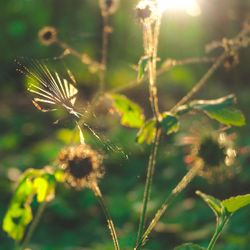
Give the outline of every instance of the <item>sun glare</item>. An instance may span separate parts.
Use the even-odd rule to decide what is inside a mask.
[[[199,5],[196,0],[157,0],[158,4],[158,7],[160,11],[185,11],[188,15],[193,16],[198,16],[201,14],[201,10]]]

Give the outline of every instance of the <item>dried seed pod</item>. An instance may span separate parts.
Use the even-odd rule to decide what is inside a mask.
[[[142,22],[154,21],[156,18],[156,8],[155,4],[151,1],[145,0],[143,0],[139,2],[136,7],[136,15],[138,19]]]
[[[101,164],[103,159],[101,155],[89,146],[80,144],[82,145],[72,146],[64,149],[60,152],[59,157],[59,164],[65,172],[65,179],[68,184],[76,189],[80,189],[86,187],[90,188],[97,183],[99,179],[103,176],[103,169]]]
[[[56,42],[57,40],[57,32],[56,28],[55,28],[51,26],[47,26],[43,27],[43,28],[39,30],[38,35],[39,40],[43,45],[48,46]]]

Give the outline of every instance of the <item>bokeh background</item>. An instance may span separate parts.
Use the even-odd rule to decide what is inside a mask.
[[[74,125],[66,118],[57,124],[52,123],[58,119],[58,114],[44,114],[35,109],[25,89],[25,77],[15,71],[17,67],[14,61],[24,58],[27,66],[32,59],[47,60],[52,66],[60,64],[69,68],[75,76],[79,85],[82,105],[86,104],[98,87],[98,77],[90,72],[78,59],[71,56],[61,57],[63,50],[57,46],[45,47],[38,42],[37,33],[44,26],[51,25],[57,28],[59,38],[80,52],[85,52],[99,61],[101,54],[101,38],[102,22],[97,0],[10,0],[0,2],[0,46],[1,50],[0,65],[0,80],[1,88],[0,97],[0,224],[7,209],[19,175],[28,167],[41,168],[54,162],[60,150],[69,143]],[[149,146],[136,144],[135,139],[137,130],[120,127],[118,117],[97,110],[96,117],[91,121],[104,141],[108,139],[122,150],[108,151],[104,144],[97,141],[93,136],[86,134],[87,142],[104,153],[106,174],[100,184],[112,216],[117,227],[122,249],[132,249],[136,236],[146,168],[149,154]],[[236,165],[241,167],[241,171],[231,178],[220,181],[198,178],[179,196],[156,228],[145,249],[160,250],[171,249],[175,246],[184,242],[194,242],[206,246],[213,232],[215,220],[213,213],[194,193],[197,189],[222,199],[238,194],[250,193],[250,154],[250,128],[247,124],[244,128],[232,129],[231,133],[236,133],[235,144],[240,153]],[[35,250],[78,250],[82,249],[105,250],[113,248],[103,215],[93,194],[88,190],[78,192],[60,185],[55,200],[49,204],[31,241],[31,248]],[[244,18],[250,13],[250,0],[200,0],[201,15],[192,17],[183,12],[169,12],[164,15],[160,39],[159,54],[162,61],[168,58],[180,59],[205,55],[204,46],[211,41],[234,36],[240,31]],[[143,53],[140,24],[136,18],[134,10],[137,0],[120,0],[120,7],[110,20],[113,30],[110,40],[108,55],[107,89],[125,85],[137,78],[132,66],[136,64]],[[183,136],[197,135],[192,128],[202,127],[204,129],[219,128],[218,124],[213,122],[202,116],[183,117],[180,135],[161,139],[156,173],[150,206],[151,214],[158,207],[170,191],[187,171],[184,160],[188,150],[177,141]],[[196,96],[200,98],[217,98],[234,92],[238,98],[238,107],[242,110],[249,122],[250,88],[250,76],[249,65],[250,47],[240,53],[240,64],[230,70],[220,69],[209,81],[208,85]],[[177,67],[162,75],[158,81],[160,104],[162,110],[168,110],[177,102],[208,69],[208,64]],[[216,250],[248,250],[250,245],[250,209],[246,207],[233,217],[219,241]],[[146,114],[150,118],[147,85],[143,84],[123,93],[143,106]],[[0,250],[14,250],[14,242],[0,229]]]

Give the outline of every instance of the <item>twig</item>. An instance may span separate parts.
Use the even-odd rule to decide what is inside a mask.
[[[174,199],[177,195],[181,193],[189,184],[193,179],[201,170],[203,168],[203,164],[202,160],[197,160],[195,164],[189,171],[182,179],[172,191],[161,206],[159,210],[156,213],[154,217],[151,221],[148,227],[143,235],[141,240],[134,250],[136,250],[143,246],[146,242],[147,239],[149,235],[165,212],[169,205]]]
[[[170,69],[175,66],[181,66],[190,64],[209,63],[213,62],[217,59],[214,57],[206,57],[196,58],[190,57],[192,58],[181,59],[183,60],[168,59],[164,62],[160,69],[158,70],[156,74],[157,76],[158,77],[163,74]],[[117,87],[109,91],[109,92],[114,93],[127,91],[144,83],[148,80],[148,77],[147,76],[140,80],[136,80],[132,81],[126,85]]]
[[[115,250],[120,250],[119,243],[116,231],[114,225],[113,221],[109,213],[106,205],[100,190],[97,184],[96,183],[92,185],[92,189],[95,195],[98,199],[98,200],[106,218],[107,224],[110,231],[111,236],[114,244]]]

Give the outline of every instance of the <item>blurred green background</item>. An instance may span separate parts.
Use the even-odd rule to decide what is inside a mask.
[[[98,87],[98,77],[90,72],[78,59],[70,56],[58,60],[63,51],[56,46],[45,47],[38,42],[37,33],[43,26],[52,25],[58,29],[60,39],[79,51],[84,52],[99,60],[101,55],[101,38],[102,22],[97,0],[10,0],[0,2],[0,43],[1,53],[0,82],[1,86],[0,111],[0,218],[1,224],[20,173],[29,167],[40,168],[53,162],[62,148],[67,145],[70,131],[74,127],[69,120],[53,124],[58,117],[53,114],[44,114],[34,108],[25,89],[25,78],[16,71],[17,65],[13,62],[23,57],[28,63],[33,58],[40,60],[47,59],[51,65],[58,64],[66,65],[75,76],[79,85],[82,104],[86,104]],[[136,236],[146,168],[149,154],[149,147],[135,143],[136,130],[120,127],[118,117],[98,111],[96,117],[92,122],[104,140],[108,139],[122,150],[110,151],[92,136],[86,134],[87,142],[97,149],[101,148],[105,155],[105,164],[106,174],[100,185],[117,228],[122,249],[132,249]],[[237,163],[242,170],[232,178],[219,182],[198,178],[178,197],[152,235],[145,249],[160,250],[170,249],[179,244],[190,241],[206,246],[213,232],[215,220],[213,214],[205,204],[195,196],[194,191],[198,189],[222,199],[238,194],[250,193],[250,154],[250,124],[242,128],[231,130],[237,133],[236,144],[240,152]],[[35,233],[30,246],[35,250],[78,250],[82,249],[107,250],[113,248],[103,215],[92,193],[88,189],[79,192],[60,186],[57,190],[57,197],[47,208]],[[164,14],[160,39],[159,55],[163,62],[167,58],[181,59],[188,57],[197,57],[205,55],[204,46],[211,41],[235,36],[241,28],[244,19],[250,11],[250,0],[199,0],[202,12],[199,17],[192,17],[182,12],[171,12]],[[134,10],[137,0],[120,0],[120,7],[110,21],[113,28],[109,46],[108,59],[107,89],[127,84],[136,78],[136,73],[132,68],[143,54],[140,24],[136,18]],[[170,191],[187,171],[184,161],[186,149],[178,144],[177,139],[183,135],[192,135],[192,128],[197,126],[197,122],[203,126],[218,128],[217,124],[199,116],[183,118],[181,131],[179,136],[161,140],[150,208],[152,214]],[[250,76],[249,65],[250,47],[240,53],[240,64],[229,71],[222,68],[209,80],[209,84],[196,96],[200,98],[217,98],[234,92],[238,98],[238,105],[249,121],[250,89]],[[158,82],[161,111],[168,110],[177,102],[206,71],[210,65],[179,66],[161,76]],[[218,243],[216,250],[250,250],[250,210],[247,206],[234,216]],[[150,118],[147,85],[144,84],[124,93],[143,106],[145,112]],[[14,248],[14,242],[0,229],[0,250],[10,250]]]

